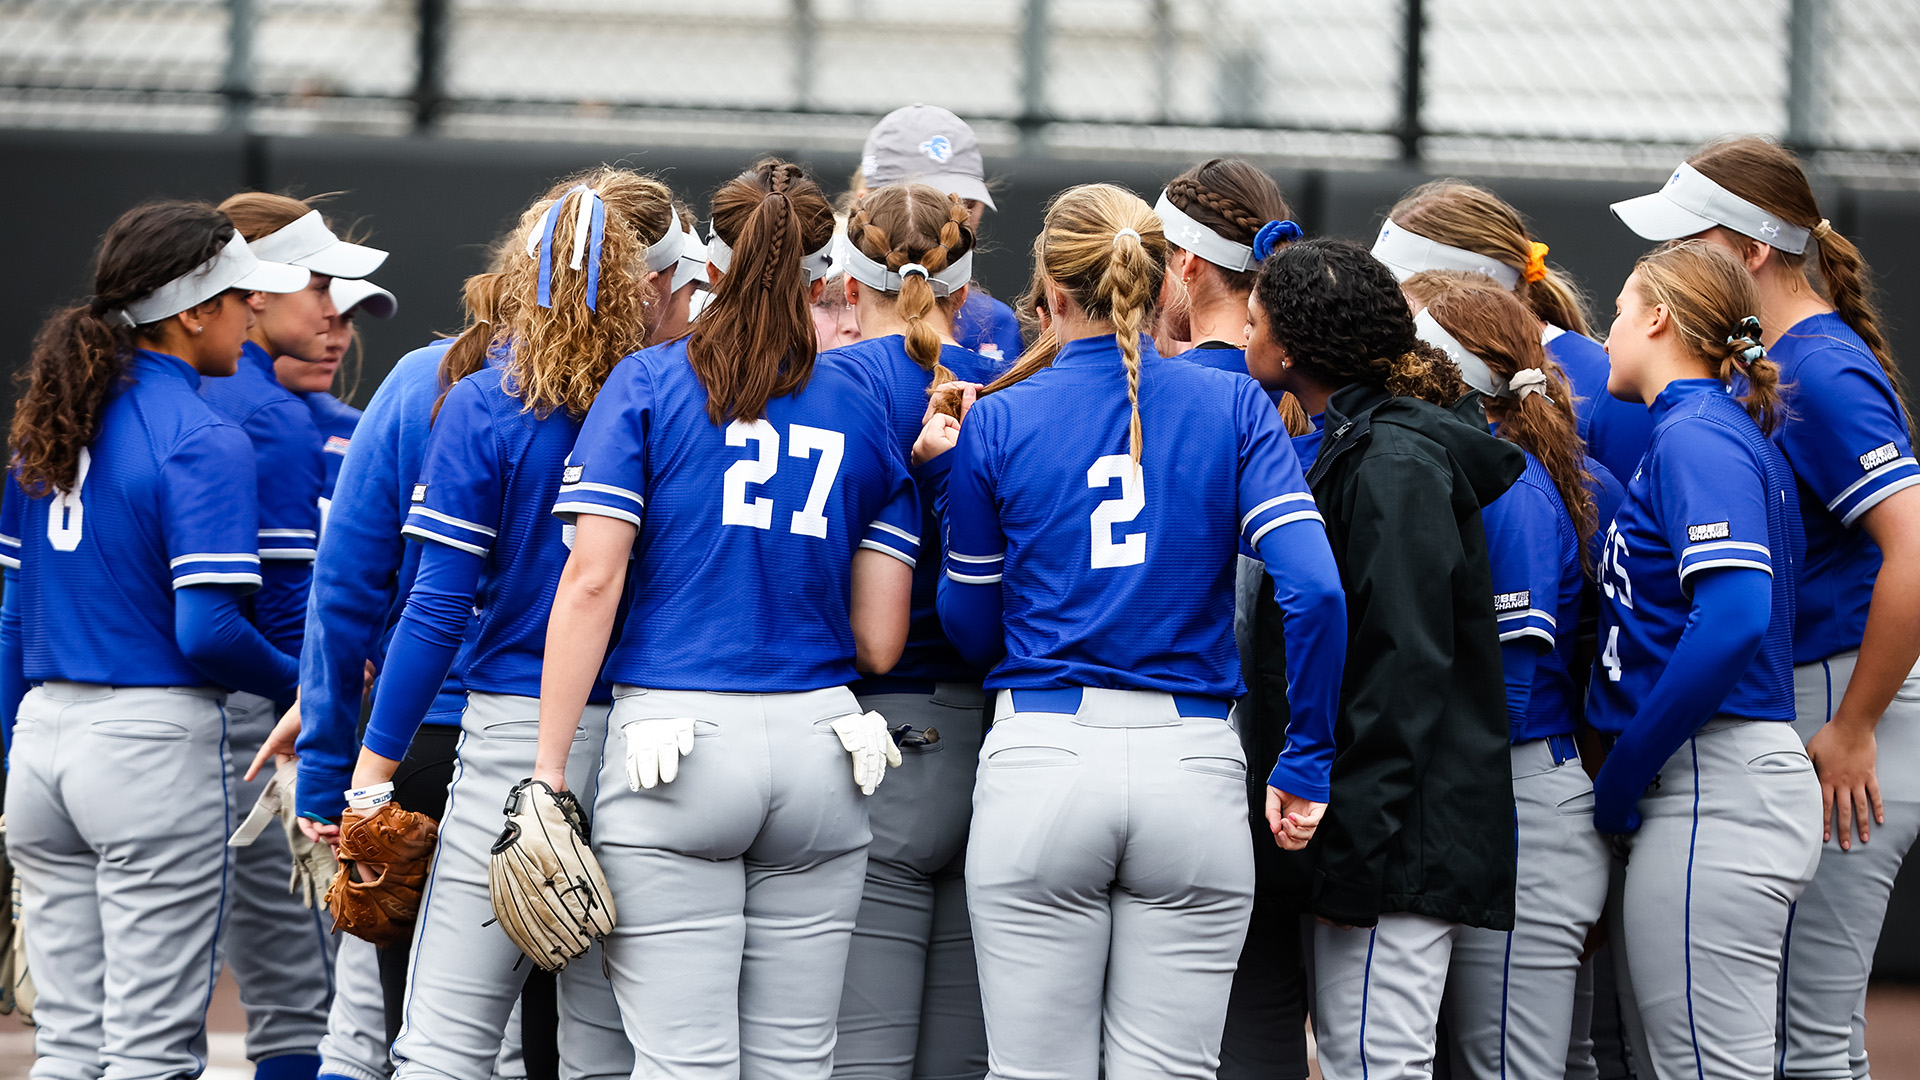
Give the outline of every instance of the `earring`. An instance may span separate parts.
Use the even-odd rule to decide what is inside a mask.
[[[193,333],[197,335],[201,334],[204,330],[204,326],[195,326],[193,329]]]
[[[1290,360],[1284,360],[1280,363],[1283,369],[1290,369],[1291,365]]]

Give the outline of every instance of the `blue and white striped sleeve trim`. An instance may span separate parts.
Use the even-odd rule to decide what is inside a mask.
[[[947,555],[947,576],[956,583],[980,585],[1001,583],[1006,552],[988,556],[973,556],[950,550]]]
[[[637,527],[641,525],[645,505],[643,497],[639,493],[617,486],[592,482],[579,481],[561,485],[552,513],[570,521],[580,513],[610,517],[630,522]]]
[[[1295,521],[1310,520],[1325,523],[1311,494],[1306,492],[1293,492],[1265,501],[1246,514],[1241,521],[1241,534],[1249,548],[1257,548],[1260,539],[1275,528]]]
[[[173,575],[172,586],[176,588],[201,584],[235,584],[250,585],[257,588],[261,585],[260,556],[251,552],[234,553],[192,553],[173,558],[169,564]]]
[[[1895,458],[1873,468],[1827,503],[1827,507],[1846,525],[1852,525],[1861,515],[1897,491],[1920,484],[1920,464],[1913,456]],[[1880,454],[1892,451],[1892,444],[1872,453]]]
[[[0,534],[0,567],[12,569],[20,569],[21,541],[16,537]]]
[[[411,508],[403,525],[402,534],[412,539],[435,542],[480,556],[487,555],[497,534],[496,530],[421,506],[417,505]]]
[[[920,548],[920,537],[878,520],[869,524],[858,546],[864,549],[876,550],[900,560],[910,567],[916,566]]]
[[[1530,637],[1539,639],[1550,647],[1556,644],[1557,621],[1551,612],[1532,606],[1530,589],[1516,592],[1496,594],[1494,599],[1500,642],[1505,643]]]
[[[1682,551],[1679,562],[1679,577],[1682,583],[1694,572],[1707,569],[1729,567],[1757,569],[1772,575],[1771,552],[1766,546],[1748,542],[1727,540],[1692,544]]]
[[[317,532],[311,529],[259,529],[258,536],[258,552],[261,559],[285,561],[312,561],[316,556]]]

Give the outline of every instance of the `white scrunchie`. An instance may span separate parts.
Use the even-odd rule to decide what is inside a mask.
[[[1529,394],[1538,394],[1551,400],[1547,393],[1549,381],[1545,372],[1538,368],[1524,368],[1517,371],[1507,383],[1508,394],[1522,401]]]

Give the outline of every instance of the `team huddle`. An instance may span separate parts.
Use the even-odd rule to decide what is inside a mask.
[[[259,192],[128,210],[100,242],[91,297],[48,319],[21,384],[0,511],[0,731],[6,735],[5,834],[19,941],[3,984],[36,1025],[36,1080],[164,1080],[205,1071],[207,1002],[223,964],[238,980],[259,1080],[703,1078],[710,1080],[1250,1080],[1308,1075],[1307,1023],[1328,1080],[1416,1077],[1866,1078],[1865,986],[1893,882],[1920,821],[1920,482],[1907,407],[1856,247],[1827,223],[1793,155],[1756,138],[1712,143],[1615,215],[1653,246],[1619,287],[1605,334],[1512,206],[1463,181],[1423,184],[1390,209],[1372,247],[1304,235],[1268,173],[1232,158],[1192,166],[1149,202],[1107,183],[1066,189],[1049,203],[1026,294],[1007,305],[974,284],[975,231],[993,203],[974,133],[947,110],[913,105],[883,119],[837,212],[816,176],[769,158],[722,185],[704,207],[637,170],[594,167],[534,197],[464,290],[465,328],[400,357],[361,415],[328,392],[359,318],[392,315],[380,249],[342,239],[308,202]]]

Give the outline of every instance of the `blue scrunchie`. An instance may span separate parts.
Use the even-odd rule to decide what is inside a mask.
[[[1277,245],[1294,241],[1304,236],[1301,227],[1291,220],[1281,221],[1270,221],[1261,227],[1254,237],[1252,248],[1253,255],[1256,261],[1263,261],[1270,256]]]

